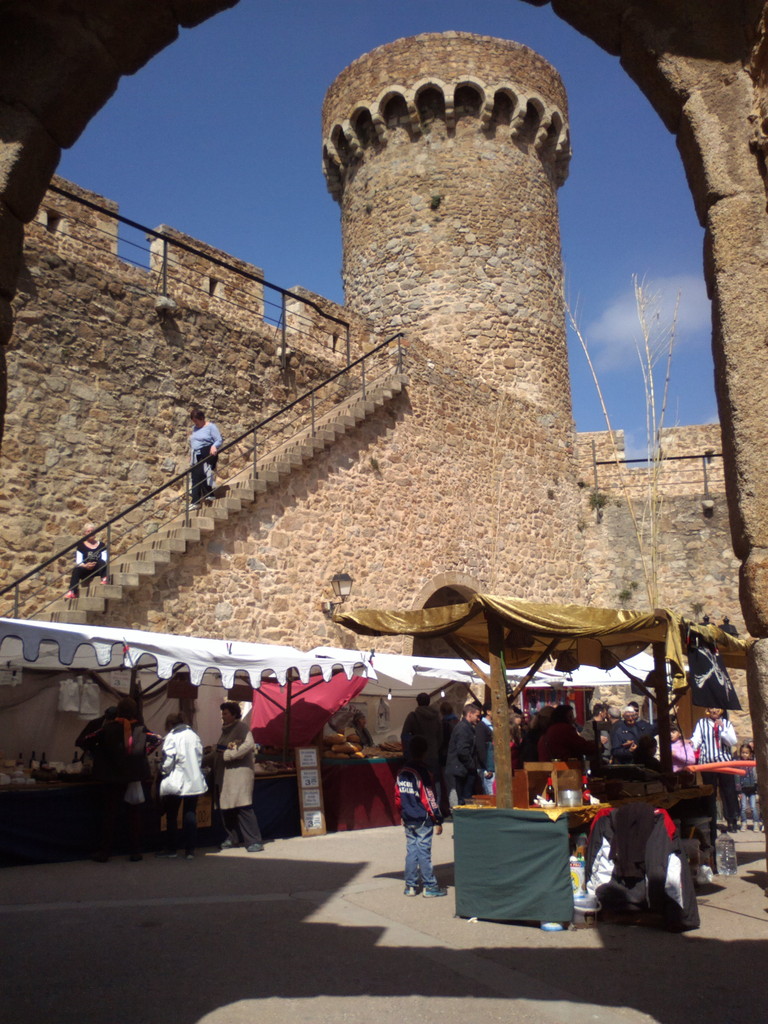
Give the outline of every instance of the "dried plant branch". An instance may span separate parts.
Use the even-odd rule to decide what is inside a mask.
[[[680,297],[677,293],[672,320],[668,326],[662,326],[659,295],[649,292],[644,280],[633,277],[635,300],[641,335],[636,347],[645,396],[647,454],[648,464],[646,495],[643,509],[639,513],[630,488],[625,461],[620,454],[600,382],[585,337],[569,304],[565,304],[571,326],[582,347],[597,392],[607,429],[618,476],[636,536],[649,607],[657,607],[659,602],[659,583],[661,484],[664,455],[661,442],[667,406]],[[663,387],[659,398],[656,383],[656,366],[663,356],[665,360]]]

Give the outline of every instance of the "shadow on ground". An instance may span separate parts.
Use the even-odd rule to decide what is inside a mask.
[[[88,901],[45,887],[46,903],[32,904],[21,894],[0,908],[0,926],[8,940],[0,966],[4,1019],[19,1024],[80,1024],[84,1021],[196,1023],[225,1007],[271,998],[434,996],[531,999],[545,1008],[547,999],[560,999],[641,1011],[660,1024],[728,1024],[768,1017],[768,988],[764,983],[766,942],[754,940],[722,941],[695,933],[681,936],[643,927],[602,926],[592,949],[574,933],[561,933],[558,946],[529,948],[530,929],[500,924],[484,926],[495,941],[474,946],[471,931],[457,931],[450,901],[407,901],[428,928],[405,924],[399,908],[401,879],[394,890],[381,889],[381,927],[355,924],[354,886],[367,864],[272,859],[266,854],[236,857],[208,855],[193,862],[172,861],[148,870],[145,864],[76,865],[81,893],[91,877],[97,896]],[[334,907],[335,924],[320,921],[326,903],[344,887],[353,887]],[[33,869],[12,869],[21,888],[34,881]],[[453,944],[428,940],[442,920]],[[768,919],[757,900],[751,921]],[[460,949],[454,935],[468,936]],[[351,923],[343,924],[346,905]]]

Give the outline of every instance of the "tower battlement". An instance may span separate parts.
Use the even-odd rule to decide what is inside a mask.
[[[466,55],[465,68],[448,67],[455,72],[450,78],[424,74],[420,62],[414,68],[393,66],[392,59],[406,57],[401,40],[378,49],[350,65],[329,90],[324,109],[323,166],[329,190],[336,199],[340,199],[346,178],[364,156],[385,146],[390,136],[403,131],[410,141],[425,138],[441,127],[448,138],[463,128],[474,128],[490,138],[511,139],[523,147],[534,149],[557,187],[567,179],[571,150],[565,98],[557,74],[550,68],[552,82],[546,82],[540,57],[529,49],[507,41],[458,33],[418,36],[412,41],[432,48],[436,40],[451,47],[449,65],[461,64],[460,55]],[[501,44],[504,55],[515,58],[498,67],[482,62],[482,74],[475,73],[478,51],[486,56],[491,49]],[[365,75],[365,62],[374,62],[378,73]],[[381,85],[387,68],[392,70],[395,80]],[[532,70],[535,85],[524,79]],[[365,89],[379,89],[376,94],[365,94]],[[419,77],[410,81],[409,70]]]

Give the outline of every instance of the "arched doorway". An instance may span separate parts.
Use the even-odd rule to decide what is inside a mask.
[[[414,607],[430,608],[446,605],[453,605],[466,603],[480,591],[477,582],[464,574],[452,573],[436,578],[426,589],[428,596],[422,598]],[[432,638],[415,637],[413,641],[413,656],[457,658],[456,652],[440,637]]]

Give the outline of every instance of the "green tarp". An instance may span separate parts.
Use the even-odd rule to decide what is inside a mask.
[[[567,815],[554,822],[541,813],[510,809],[474,809],[457,807],[453,809],[455,861],[456,914],[461,917],[511,921],[570,922],[573,915],[573,898],[569,867],[569,851]]]

